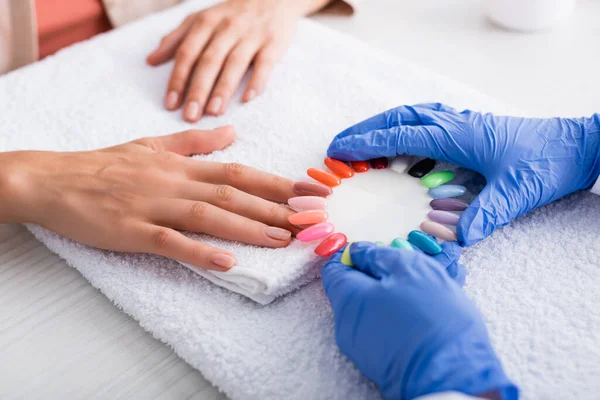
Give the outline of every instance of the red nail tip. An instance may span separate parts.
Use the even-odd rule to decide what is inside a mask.
[[[330,256],[343,247],[347,242],[347,237],[342,233],[334,233],[328,237],[315,248],[314,252],[318,255],[322,257],[326,257]]]
[[[375,169],[384,169],[388,167],[389,163],[387,158],[383,157],[379,158],[378,158],[370,160],[371,166]]]
[[[365,172],[369,170],[369,163],[366,161],[351,161],[350,163],[353,169],[358,173],[360,173]]]

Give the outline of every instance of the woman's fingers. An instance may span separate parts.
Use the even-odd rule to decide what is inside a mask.
[[[230,20],[224,20],[213,36],[206,48],[202,53],[195,68],[193,76],[190,82],[183,112],[184,119],[189,122],[195,122],[199,120],[207,106],[207,100],[212,90],[226,58],[232,48],[236,45],[244,30],[243,23],[240,21],[230,22]],[[210,104],[211,109],[220,109],[223,99],[215,97]]]
[[[151,216],[151,223],[185,231],[207,234],[224,239],[242,242],[248,244],[273,248],[285,247],[291,242],[291,232],[281,228],[264,224],[222,209],[206,202],[202,202],[177,199],[157,199],[149,202],[145,214]]]
[[[294,192],[294,181],[250,167],[236,163],[222,163],[191,160],[191,167],[187,175],[192,179],[217,185],[227,185],[232,186],[247,193],[277,202],[287,202],[288,198],[307,194]]]
[[[184,96],[185,90],[191,78],[192,73],[198,59],[204,48],[209,41],[213,31],[212,21],[206,19],[199,23],[194,24],[190,29],[175,54],[175,62],[173,70],[170,77],[165,98],[165,107],[169,110],[175,110],[181,106]]]
[[[234,140],[236,135],[235,128],[231,125],[227,125],[211,130],[189,130],[168,135],[155,137],[145,138],[134,141],[133,143],[141,145],[157,152],[172,152],[184,156],[189,156],[197,154],[208,154],[214,151],[221,150],[230,145]]]
[[[283,228],[295,234],[301,230],[289,223],[288,218],[296,212],[286,206],[266,200],[260,197],[254,196],[228,185],[214,185],[201,182],[191,183],[188,181],[179,186],[178,197],[191,200],[205,202],[209,203],[222,209],[271,226],[275,226]]]
[[[188,16],[181,25],[167,35],[163,37],[158,47],[153,52],[149,54],[146,60],[148,64],[155,66],[159,65],[173,58],[179,46],[184,39],[191,25],[193,20]]]
[[[228,56],[214,88],[212,92],[211,97],[206,108],[206,113],[210,115],[219,115],[223,113],[240,83],[250,64],[261,44],[261,38],[255,35],[238,43]]]
[[[140,251],[160,255],[169,258],[207,270],[226,271],[235,265],[236,260],[231,253],[205,244],[199,241],[191,239],[173,229],[167,227],[149,224],[144,224],[139,226],[139,239],[143,241],[140,247]]]
[[[253,67],[253,71],[242,98],[242,102],[249,102],[264,91],[268,80],[279,57],[279,53],[276,49],[276,46],[269,44],[261,49],[257,54],[254,60]]]

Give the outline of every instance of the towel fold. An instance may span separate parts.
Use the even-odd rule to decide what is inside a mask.
[[[123,254],[87,248],[36,226],[28,226],[35,236],[66,260],[114,302],[234,399],[361,399],[378,397],[378,392],[335,347],[332,312],[318,280],[308,282],[320,271],[317,260],[302,242],[277,250],[255,248],[199,236],[211,244],[235,252],[242,267],[225,280],[218,274],[205,276],[231,289],[253,291],[256,301],[264,303],[304,282],[308,284],[264,306],[211,283],[173,261],[145,254]],[[493,341],[511,377],[522,387],[526,398],[593,398],[597,396],[600,359],[600,314],[597,310],[600,254],[600,227],[588,221],[597,221],[600,199],[583,193],[528,214],[464,254],[463,259],[468,269],[467,291],[485,314]],[[440,101],[454,106],[515,114],[514,110],[464,87],[308,21],[302,21],[289,54],[275,70],[267,92],[246,106],[234,103],[223,118],[206,118],[194,126],[208,128],[234,122],[239,138],[231,148],[204,158],[217,161],[236,161],[299,179],[307,167],[321,164],[327,143],[336,132],[377,112],[401,104]],[[181,121],[180,114],[165,112],[161,104],[171,64],[154,69],[144,65],[144,57],[159,39],[200,3],[189,3],[65,50],[48,59],[0,78],[0,149],[82,150],[112,145],[132,139],[188,129],[190,125]],[[274,266],[279,266],[282,273],[273,273]]]

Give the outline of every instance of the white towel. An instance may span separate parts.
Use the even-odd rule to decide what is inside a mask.
[[[32,232],[156,337],[171,345],[175,351],[233,399],[351,399],[378,398],[377,390],[336,350],[331,311],[318,279],[264,306],[213,284],[172,261],[149,255],[127,255],[91,249],[32,225]],[[523,217],[466,253],[464,260],[469,270],[466,289],[485,315],[495,344],[510,374],[524,390],[525,398],[595,398],[599,390],[600,314],[596,305],[600,280],[600,246],[596,245],[600,229],[588,221],[597,221],[600,199],[582,193]],[[399,104],[438,101],[456,106],[504,112],[515,112],[476,92],[390,56],[376,52],[361,43],[305,20],[300,24],[294,46],[274,74],[266,94],[247,106],[234,105],[222,119],[204,118],[198,127],[213,127],[228,122],[236,124],[240,139],[230,150],[208,157],[214,160],[232,159],[282,174],[303,174],[304,168],[321,162],[327,142],[339,130],[372,114]],[[144,66],[144,57],[162,35],[194,7],[190,3],[63,51],[55,57],[0,78],[0,150],[32,148],[63,150],[90,149],[114,144],[146,135],[157,135],[189,128],[178,113],[166,113],[160,104],[171,65],[155,69]],[[284,264],[287,257],[298,258],[292,262],[304,265],[289,281],[307,281],[319,272],[297,245],[280,251],[235,249],[237,254],[244,250],[244,266]],[[300,156],[303,170],[290,170],[289,163]],[[257,142],[252,131],[261,130],[268,146]]]

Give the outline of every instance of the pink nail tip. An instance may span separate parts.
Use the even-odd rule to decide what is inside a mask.
[[[314,225],[303,230],[296,235],[297,239],[303,242],[308,242],[320,239],[331,234],[334,230],[334,226],[329,222],[324,222]]]
[[[288,203],[289,205],[294,208],[306,210],[321,210],[325,209],[327,205],[327,201],[325,198],[316,196],[301,196],[297,197],[289,198]]]

